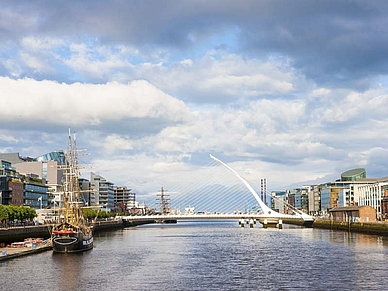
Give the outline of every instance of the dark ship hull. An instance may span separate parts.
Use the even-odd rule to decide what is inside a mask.
[[[68,229],[62,229],[58,228],[53,230],[52,237],[52,241],[53,251],[59,253],[67,253],[80,252],[89,250],[93,248],[93,236],[90,231],[84,232],[67,228]]]

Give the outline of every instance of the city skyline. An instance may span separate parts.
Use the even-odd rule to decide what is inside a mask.
[[[68,128],[77,133],[78,148],[86,148],[90,156],[83,157],[81,162],[91,165],[93,171],[118,185],[127,186],[140,195],[150,193],[177,179],[190,182],[193,175],[210,162],[209,154],[218,157],[258,187],[261,178],[266,178],[270,190],[281,190],[305,184],[319,184],[337,179],[343,171],[355,168],[366,168],[368,177],[378,178],[388,176],[386,161],[388,157],[386,131],[388,120],[385,110],[388,106],[387,61],[387,4],[382,1],[363,2],[313,1],[300,1],[296,4],[282,1],[185,1],[179,2],[162,0],[157,2],[139,1],[95,1],[56,3],[45,1],[34,3],[27,1],[1,1],[3,9],[0,13],[0,99],[4,105],[0,111],[0,153],[18,152],[23,156],[37,156],[67,147]]]

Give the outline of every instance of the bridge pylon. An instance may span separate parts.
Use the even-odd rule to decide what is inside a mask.
[[[256,192],[246,180],[233,169],[229,166],[223,162],[212,155],[210,153],[210,157],[231,171],[248,189],[255,198],[258,203],[259,204],[264,216],[266,217],[265,219],[267,223],[272,224],[278,224],[280,219],[286,219],[293,215],[291,215],[279,213],[273,210],[266,205],[259,196]],[[300,211],[295,213],[296,216],[301,218],[304,222],[309,222],[314,220],[313,217]],[[258,220],[263,224],[263,226],[265,221],[263,221]]]

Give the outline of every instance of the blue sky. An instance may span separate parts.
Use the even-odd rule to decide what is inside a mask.
[[[85,162],[92,165],[94,171],[118,185],[127,185],[140,195],[156,191],[162,186],[172,184],[176,178],[188,180],[209,162],[209,153],[225,161],[254,185],[258,185],[261,178],[267,178],[269,190],[280,190],[298,185],[331,181],[350,168],[365,167],[368,177],[388,177],[387,161],[388,55],[388,4],[384,1],[165,1],[1,1],[0,22],[0,152],[18,152],[23,156],[35,156],[66,147],[68,127],[77,132],[79,146],[87,149],[90,155]]]

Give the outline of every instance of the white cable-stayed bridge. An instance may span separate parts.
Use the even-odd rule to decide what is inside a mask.
[[[314,218],[294,208],[292,214],[280,213],[272,209],[264,203],[259,195],[247,180],[229,166],[210,154],[210,164],[199,168],[197,172],[190,181],[179,181],[179,177],[169,185],[162,188],[160,192],[154,194],[154,199],[147,204],[147,206],[156,209],[160,209],[159,213],[152,215],[127,216],[122,219],[129,221],[143,220],[153,221],[212,219],[234,219],[252,221],[258,221],[265,225],[280,225],[283,223],[293,223],[307,225],[311,225]],[[267,201],[271,201],[271,196],[267,191]]]

